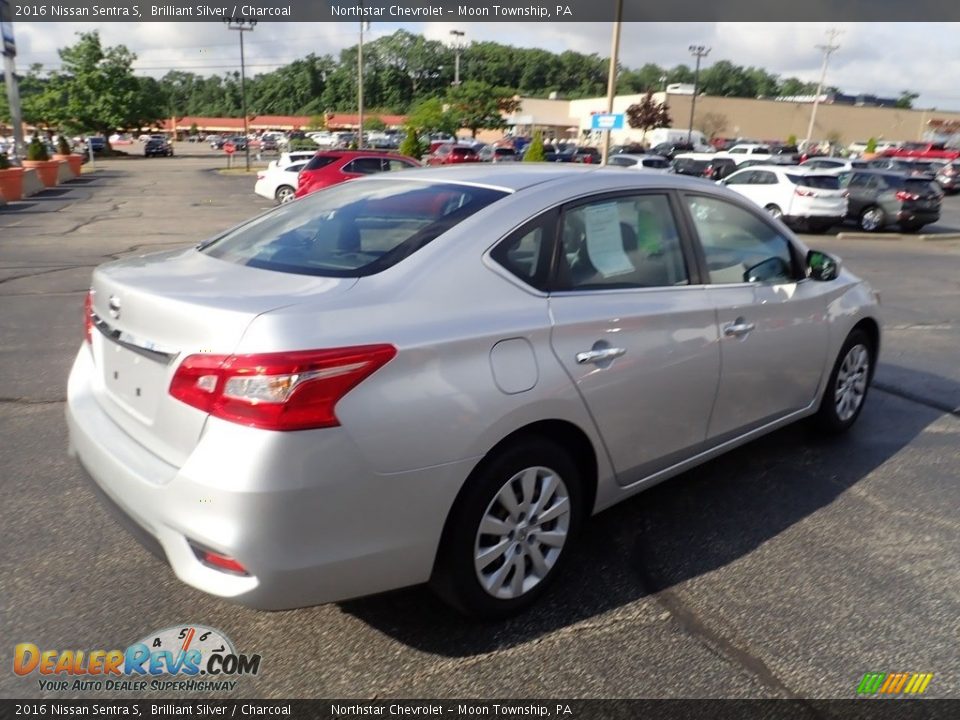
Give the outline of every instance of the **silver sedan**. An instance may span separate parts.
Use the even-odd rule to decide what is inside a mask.
[[[86,308],[86,336],[70,374],[67,412],[71,448],[106,504],[190,586],[255,607],[274,609],[324,603],[429,581],[454,606],[475,616],[502,617],[530,605],[562,569],[586,517],[743,443],[805,417],[832,433],[849,429],[862,410],[881,343],[877,295],[832,256],[806,248],[786,227],[731,191],[695,179],[584,166],[519,164],[441,168],[387,174],[345,183],[268,212],[195,247],[111,262],[95,270]]]

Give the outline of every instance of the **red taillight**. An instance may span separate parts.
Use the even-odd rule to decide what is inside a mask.
[[[906,191],[901,190],[901,191],[896,192],[895,196],[898,200],[905,201],[911,201],[920,200],[920,195]]]
[[[334,410],[338,400],[394,357],[397,353],[395,346],[383,344],[320,350],[232,356],[202,354],[187,356],[176,372],[169,388],[170,394],[183,402],[222,419],[258,428],[285,431],[339,426]]]
[[[818,195],[815,191],[798,186],[795,189],[795,194],[802,197],[815,197]]]
[[[84,301],[84,339],[87,344],[92,344],[92,339],[94,327],[94,322],[93,318],[94,314],[93,300],[95,292],[93,289],[89,289]]]

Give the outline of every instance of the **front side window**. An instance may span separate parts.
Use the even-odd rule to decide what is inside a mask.
[[[791,243],[770,224],[756,215],[732,203],[720,199],[701,196],[688,196],[686,200],[703,249],[711,282],[715,284],[754,282],[776,283],[791,282],[799,278]]]
[[[297,202],[282,205],[200,247],[200,251],[210,256],[238,264],[289,273],[335,277],[359,277],[376,273],[391,267],[475,213],[506,195],[504,191],[453,184],[426,184],[418,182],[378,179],[343,183],[310,195]]]
[[[563,214],[561,225],[562,250],[558,275],[558,289],[569,290],[668,287],[690,284],[681,248],[679,235],[668,198],[663,195],[637,195],[599,200],[567,209]]]

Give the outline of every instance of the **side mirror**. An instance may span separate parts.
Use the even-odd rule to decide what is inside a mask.
[[[824,252],[812,250],[807,253],[806,262],[807,275],[811,280],[822,281],[830,281],[834,280],[839,276],[841,265],[840,260]]]

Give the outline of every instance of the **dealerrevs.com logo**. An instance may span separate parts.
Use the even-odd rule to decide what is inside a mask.
[[[42,650],[34,643],[20,643],[15,646],[13,668],[16,675],[26,677],[38,674],[39,689],[53,691],[103,691],[133,692],[151,690],[168,691],[230,691],[236,689],[238,676],[256,676],[260,669],[261,655],[237,654],[231,641],[221,631],[199,625],[184,625],[166,628],[150,634],[125,649],[101,650]]]

